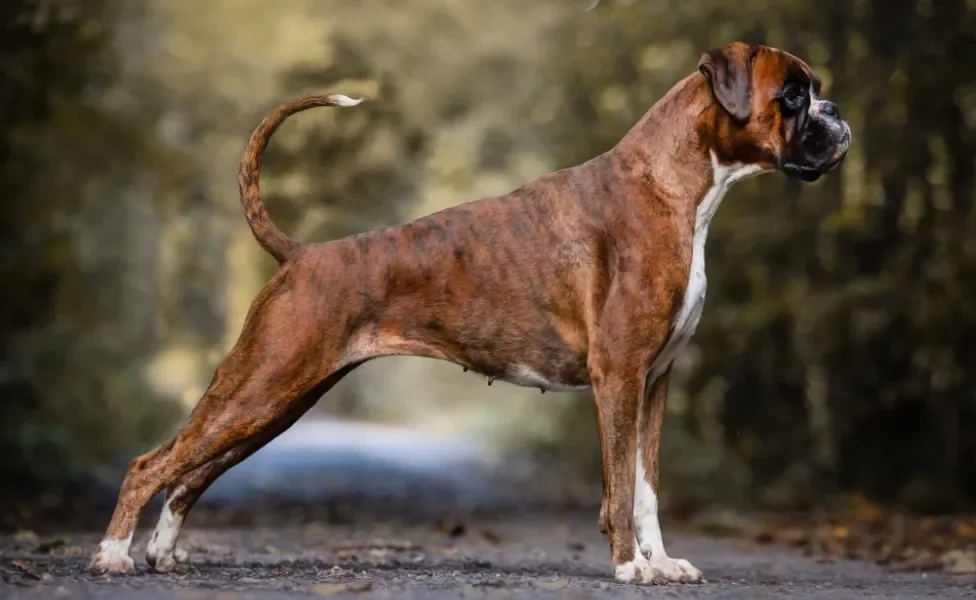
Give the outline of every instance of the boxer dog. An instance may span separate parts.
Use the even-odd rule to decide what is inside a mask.
[[[211,384],[177,437],[131,462],[110,524],[89,565],[93,573],[129,574],[135,570],[128,552],[140,511],[157,492],[167,490],[162,515],[147,547],[147,561],[156,571],[169,571],[188,558],[175,544],[185,517],[201,495],[219,476],[287,429],[344,375],[371,358],[409,354],[450,361],[487,377],[544,390],[593,390],[602,456],[603,494],[599,525],[609,539],[615,580],[628,583],[701,582],[703,574],[686,560],[671,558],[665,551],[657,513],[659,440],[672,362],[691,337],[701,316],[706,287],[704,250],[709,224],[729,186],[745,178],[776,170],[809,182],[841,165],[852,140],[835,104],[819,98],[821,82],[802,60],[775,48],[735,43],[703,54],[696,72],[677,83],[611,150],[582,164],[546,175],[507,195],[459,205],[408,223],[319,244],[303,244],[284,235],[271,221],[258,191],[260,159],[272,133],[288,115],[317,106],[351,106],[360,102],[341,95],[310,96],[278,107],[259,125],[246,146],[239,178],[244,215],[259,244],[279,262],[278,270],[253,301],[237,343],[217,369]]]

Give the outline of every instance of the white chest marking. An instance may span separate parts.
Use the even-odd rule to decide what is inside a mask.
[[[713,183],[697,208],[693,243],[693,252],[689,276],[683,301],[673,325],[672,334],[651,368],[651,379],[655,378],[665,371],[685,346],[694,333],[700,319],[704,303],[707,284],[705,269],[705,244],[710,222],[725,194],[734,183],[763,172],[764,168],[754,164],[742,164],[720,165],[715,154],[711,153],[713,172]]]

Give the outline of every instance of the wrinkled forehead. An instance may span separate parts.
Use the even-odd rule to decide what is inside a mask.
[[[766,94],[772,96],[789,84],[798,84],[804,87],[811,86],[815,94],[819,95],[822,84],[821,80],[804,61],[784,51],[769,47],[763,46],[758,49],[754,66],[753,76],[755,85]]]

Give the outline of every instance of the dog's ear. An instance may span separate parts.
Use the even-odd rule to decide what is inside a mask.
[[[703,54],[697,69],[705,76],[718,103],[736,120],[743,123],[749,120],[751,113],[751,85],[753,66],[757,48],[740,42],[735,42],[720,48],[711,50]]]

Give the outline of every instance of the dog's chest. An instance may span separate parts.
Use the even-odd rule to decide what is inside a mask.
[[[709,225],[723,198],[733,183],[761,171],[757,166],[749,165],[719,166],[713,156],[714,181],[697,208],[690,268],[684,296],[671,328],[671,334],[665,346],[655,360],[651,370],[652,377],[656,377],[665,371],[684,348],[696,330],[701,317],[706,295],[707,283],[705,268],[705,248]]]
[[[689,276],[682,303],[673,322],[670,336],[665,346],[655,360],[651,371],[654,378],[664,372],[686,345],[694,333],[700,320],[704,304],[707,287],[707,279],[705,271],[705,240],[707,236],[707,224],[700,230],[696,230]]]

